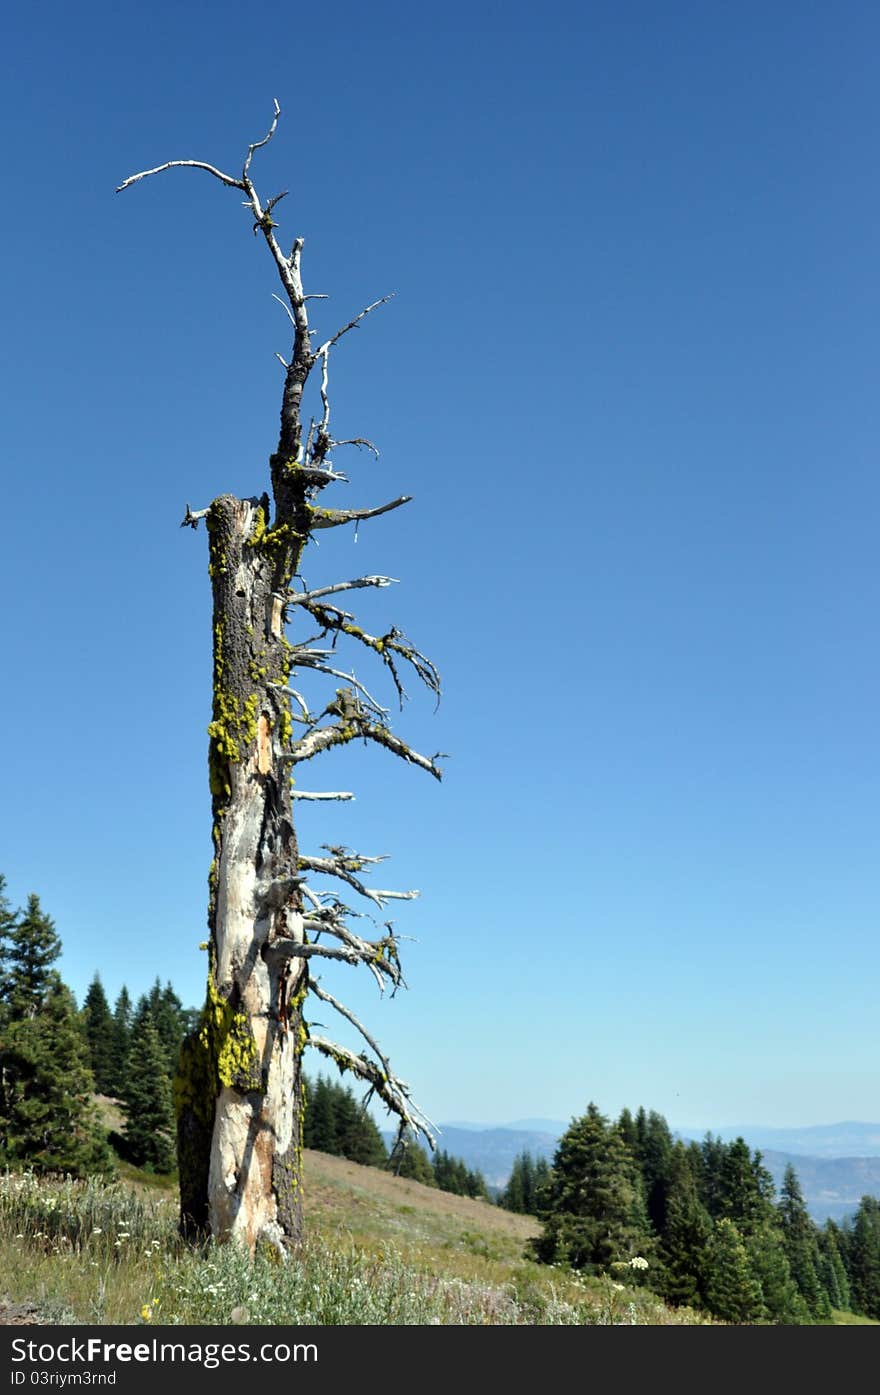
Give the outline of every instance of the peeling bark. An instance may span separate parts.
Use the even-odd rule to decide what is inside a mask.
[[[215,1101],[209,1139],[203,1102],[185,1101],[180,1111],[181,1181],[186,1229],[206,1227],[217,1237],[238,1239],[252,1249],[262,1236],[275,1244],[299,1238],[301,1221],[297,1166],[301,1091],[298,1057],[302,1045],[301,1002],[307,966],[264,953],[275,938],[303,942],[302,917],[297,885],[297,852],[286,751],[290,730],[289,698],[283,690],[290,672],[291,647],[274,626],[274,595],[289,586],[308,529],[303,498],[288,524],[267,528],[268,501],[220,496],[208,510],[214,626],[214,693],[209,752],[214,848],[209,915],[210,979],[208,1001],[189,1056],[204,1057],[199,1075],[208,1077]],[[207,1206],[198,1198],[207,1189]]]
[[[374,446],[364,438],[331,440],[328,370],[330,349],[389,297],[374,302],[313,351],[300,269],[302,238],[286,257],[276,240],[271,212],[283,193],[262,204],[249,173],[254,153],[273,137],[280,112],[278,103],[265,139],[250,145],[238,179],[202,161],[174,160],[126,178],[119,190],[172,168],[197,168],[246,195],[244,203],[277,268],[295,337],[285,372],[278,445],[269,462],[272,498],[218,497],[207,509],[187,510],[181,526],[207,525],[213,598],[213,700],[209,752],[214,854],[210,877],[208,988],[199,1026],[183,1045],[176,1086],[182,1231],[240,1242],[252,1252],[261,1240],[282,1251],[301,1236],[302,1050],[308,1042],[369,1086],[400,1119],[401,1130],[422,1130],[433,1147],[429,1123],[409,1099],[409,1088],[394,1075],[371,1034],[340,1001],[314,984],[316,996],[335,1009],[360,1033],[376,1060],[309,1033],[302,1016],[311,959],[367,966],[380,988],[404,983],[390,921],[378,941],[358,937],[344,925],[345,907],[303,883],[306,868],[340,878],[376,905],[417,894],[369,890],[355,874],[374,860],[330,849],[331,859],[299,858],[292,814],[294,798],[347,800],[352,794],[292,791],[290,766],[357,734],[440,777],[435,757],[423,757],[388,730],[386,713],[360,681],[327,663],[331,651],[291,644],[284,631],[291,607],[305,624],[355,638],[381,659],[404,700],[396,665],[402,658],[439,698],[438,671],[394,627],[382,636],[368,635],[349,614],[318,600],[341,591],[391,584],[391,577],[370,576],[301,593],[290,590],[311,531],[369,520],[408,503],[407,495],[375,508],[330,510],[316,506],[318,491],[347,478],[332,468],[327,454],[334,445]],[[294,722],[313,729],[316,719],[289,680],[294,665],[349,682],[323,710],[341,718],[339,725],[310,730],[293,742]],[[301,408],[309,373],[320,362],[322,417],[303,445]],[[309,942],[309,932],[334,939],[334,946]]]

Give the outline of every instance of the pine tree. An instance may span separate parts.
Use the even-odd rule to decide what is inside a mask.
[[[480,1169],[471,1169],[466,1172],[465,1194],[474,1199],[489,1200],[489,1191],[484,1177]]]
[[[764,1313],[764,1304],[760,1285],[752,1273],[746,1249],[738,1229],[729,1218],[720,1218],[715,1225],[713,1238],[709,1251],[710,1264],[707,1282],[706,1301],[713,1314],[726,1322],[747,1324],[760,1321]]]
[[[636,1164],[617,1127],[610,1125],[592,1102],[583,1118],[575,1119],[558,1144],[546,1196],[546,1216],[543,1232],[535,1243],[535,1255],[544,1262],[562,1262],[592,1272],[604,1272],[610,1265],[653,1250]]]
[[[644,1195],[649,1218],[656,1232],[661,1235],[665,1226],[667,1193],[670,1185],[673,1150],[672,1134],[664,1117],[654,1111],[647,1114],[643,1108],[638,1111],[634,1130],[629,1130],[623,1114],[618,1126],[625,1141],[630,1132],[634,1132],[636,1140],[632,1150],[642,1175]]]
[[[674,1146],[670,1167],[670,1181],[666,1199],[666,1218],[660,1248],[662,1267],[662,1293],[669,1303],[700,1307],[705,1301],[709,1262],[709,1251],[713,1232],[712,1221],[699,1199],[696,1179],[687,1153],[681,1143]]]
[[[174,1132],[175,1124],[171,1085],[167,1070],[167,1059],[148,1007],[136,1021],[133,1031],[126,1072],[126,1084],[123,1100],[126,1121],[124,1137],[129,1158],[138,1166],[159,1173],[172,1172],[175,1165]]]
[[[848,1269],[853,1311],[880,1322],[880,1201],[873,1197],[863,1196],[848,1233]]]
[[[431,1161],[423,1148],[410,1137],[396,1154],[392,1153],[389,1165],[399,1177],[413,1180],[432,1187],[437,1186]]]
[[[116,1097],[121,1097],[124,1088],[133,1014],[131,999],[127,987],[123,985],[115,1003],[113,1017],[113,1043],[111,1081],[108,1093]]]
[[[85,1036],[88,1044],[91,1068],[94,1076],[96,1090],[103,1094],[112,1095],[115,1087],[115,1038],[114,1023],[100,978],[97,973],[90,985],[85,998],[82,1013]]]
[[[9,938],[16,922],[16,913],[12,910],[11,905],[6,895],[6,877],[0,873],[0,965],[5,969]]]
[[[19,958],[27,966],[21,982],[10,996],[11,1008],[0,1032],[0,1165],[25,1165],[40,1171],[57,1171],[79,1176],[94,1172],[112,1172],[111,1155],[92,1103],[94,1083],[73,995],[50,970],[43,979],[31,972],[41,956]],[[28,984],[32,999],[27,1001],[22,983]],[[38,949],[46,945],[40,935]]]
[[[188,1019],[181,1002],[169,981],[163,988],[157,976],[147,998],[149,1008],[160,1042],[166,1062],[167,1073],[172,1080],[176,1070]]]
[[[52,920],[42,909],[37,895],[30,894],[26,911],[5,927],[6,943],[4,950],[4,979],[0,987],[0,1008],[12,1021],[34,1016],[40,1011],[59,982],[57,973],[52,967],[61,954],[61,943]]]
[[[843,1257],[842,1235],[839,1228],[830,1218],[819,1233],[820,1256],[822,1264],[820,1277],[828,1293],[832,1308],[847,1311],[851,1309],[851,1297],[849,1281]]]
[[[809,1310],[792,1276],[782,1234],[775,1224],[765,1222],[751,1231],[744,1241],[752,1274],[760,1284],[764,1308],[763,1317],[772,1324],[799,1325],[811,1322]]]
[[[337,1100],[336,1125],[336,1140],[338,1153],[349,1160],[367,1166],[383,1167],[387,1160],[388,1154],[378,1129],[373,1119],[355,1098],[351,1090],[340,1088]]]
[[[337,1131],[333,1087],[323,1076],[319,1075],[315,1084],[306,1083],[308,1101],[304,1118],[304,1146],[310,1149],[335,1155],[338,1151]]]
[[[631,1152],[635,1155],[639,1140],[636,1123],[629,1109],[624,1108],[618,1121],[618,1129],[625,1143]]]
[[[771,1174],[763,1166],[760,1152],[753,1154],[741,1136],[722,1148],[717,1182],[718,1214],[733,1221],[742,1236],[774,1220],[773,1196],[774,1190]]]
[[[831,1316],[829,1299],[820,1279],[821,1264],[816,1228],[807,1211],[795,1169],[790,1163],[786,1168],[780,1195],[778,1211],[785,1251],[794,1281],[808,1308],[811,1318],[817,1321],[829,1321]]]
[[[537,1214],[536,1207],[537,1184],[534,1160],[529,1151],[525,1150],[515,1158],[509,1180],[499,1199],[501,1205],[510,1211],[522,1214]]]

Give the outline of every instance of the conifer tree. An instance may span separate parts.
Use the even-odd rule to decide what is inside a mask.
[[[163,987],[157,977],[147,997],[147,1002],[161,1045],[169,1077],[173,1079],[185,1033],[187,1018],[180,999],[169,981]]]
[[[592,1102],[582,1118],[574,1120],[558,1144],[546,1193],[546,1216],[543,1233],[535,1243],[535,1253],[541,1261],[568,1263],[571,1267],[600,1273],[608,1269],[611,1264],[654,1251],[636,1164],[617,1127],[611,1126]]]
[[[0,966],[5,966],[9,938],[16,922],[16,914],[13,910],[6,894],[6,877],[0,873]]]
[[[809,1323],[811,1319],[808,1307],[792,1275],[782,1235],[778,1227],[768,1221],[754,1228],[744,1239],[751,1272],[760,1284],[764,1308],[763,1316],[769,1322],[782,1325],[799,1325]]]
[[[175,1161],[174,1135],[175,1123],[171,1085],[168,1074],[166,1056],[148,1006],[146,1011],[139,1015],[133,1030],[126,1071],[126,1080],[123,1104],[126,1120],[124,1137],[129,1158],[138,1166],[159,1173],[174,1171]]]
[[[115,1036],[114,1023],[100,978],[96,973],[87,991],[82,1012],[84,1031],[89,1050],[89,1057],[97,1092],[113,1095],[116,1081],[115,1064]]]
[[[61,954],[61,943],[52,920],[42,909],[37,894],[30,894],[25,912],[6,927],[6,945],[4,949],[4,978],[0,988],[0,1009],[5,1011],[10,1020],[19,1020],[37,1015],[59,982],[57,972],[52,967]]]
[[[314,1085],[306,1083],[308,1101],[304,1119],[304,1147],[331,1154],[338,1153],[336,1122],[332,1085],[320,1074]]]
[[[718,1202],[718,1214],[733,1221],[742,1236],[774,1219],[773,1197],[774,1189],[771,1175],[763,1165],[760,1152],[753,1154],[741,1136],[727,1145],[721,1145],[716,1189]]]
[[[696,1180],[687,1154],[682,1144],[674,1147],[670,1168],[670,1181],[666,1199],[666,1217],[660,1248],[662,1267],[662,1293],[672,1304],[699,1307],[705,1302],[709,1265],[709,1253],[713,1230],[711,1219],[699,1199]]]
[[[509,1211],[520,1214],[528,1214],[531,1210],[534,1191],[534,1175],[531,1157],[525,1150],[514,1159],[509,1179],[499,1198],[500,1204]]]
[[[73,995],[52,970],[40,981],[31,973],[40,956],[22,957],[28,967],[16,992],[10,996],[12,1005],[0,1031],[0,1166],[25,1165],[40,1171],[58,1171],[77,1176],[113,1170],[111,1156],[92,1103],[94,1083]],[[25,998],[21,983],[29,983],[33,995],[30,1001]],[[38,947],[46,944],[41,936]]]
[[[853,1311],[880,1322],[880,1201],[870,1196],[863,1196],[848,1233],[848,1269]]]
[[[618,1123],[618,1128],[625,1143],[634,1155],[638,1145],[638,1133],[636,1123],[629,1108],[623,1108]]]
[[[752,1273],[746,1249],[738,1229],[729,1218],[721,1218],[716,1222],[711,1246],[706,1298],[711,1311],[723,1321],[748,1324],[760,1321],[765,1313],[761,1286]]]
[[[123,985],[115,1003],[113,1017],[113,1036],[112,1081],[109,1093],[120,1098],[124,1089],[127,1063],[129,1050],[133,1012],[131,1000],[127,987]]]
[[[832,1308],[847,1311],[851,1308],[851,1297],[849,1281],[842,1253],[842,1238],[840,1229],[830,1218],[819,1233],[820,1256],[822,1264],[820,1277],[828,1293]]]
[[[378,1129],[373,1119],[355,1098],[351,1090],[339,1087],[336,1102],[336,1151],[342,1156],[361,1165],[381,1167],[386,1163],[388,1154]]]
[[[489,1193],[485,1178],[479,1169],[468,1169],[466,1173],[465,1194],[474,1199],[489,1200]]]
[[[405,1139],[403,1145],[390,1156],[389,1165],[399,1177],[416,1181],[435,1188],[437,1184],[432,1165],[427,1153],[413,1138]]]
[[[546,1159],[542,1157],[534,1158],[526,1149],[514,1161],[509,1179],[499,1198],[499,1205],[513,1212],[535,1215],[540,1213],[543,1192],[549,1179],[550,1169]]]
[[[672,1134],[664,1117],[654,1111],[647,1112],[640,1107],[635,1123],[634,1130],[629,1130],[623,1114],[618,1127],[625,1140],[630,1132],[635,1132],[635,1141],[632,1150],[642,1175],[643,1187],[648,1215],[654,1229],[659,1235],[664,1230],[666,1216],[666,1200],[671,1178],[673,1147]]]
[[[830,1321],[830,1303],[820,1277],[821,1266],[816,1229],[808,1213],[794,1167],[790,1163],[786,1168],[780,1195],[778,1211],[785,1251],[794,1281],[806,1304],[812,1319],[819,1321]]]
[[[62,948],[53,921],[42,909],[37,895],[30,895],[25,912],[11,917],[0,887],[0,927],[4,974],[0,991],[0,1165],[25,1164],[41,1171],[65,1171],[78,1176],[93,1171],[110,1171],[113,1162],[93,1106],[94,1079],[89,1067],[88,1052],[74,998],[54,967]]]

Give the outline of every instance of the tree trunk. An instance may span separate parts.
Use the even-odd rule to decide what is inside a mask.
[[[200,1025],[184,1048],[177,1088],[182,1225],[186,1234],[209,1231],[217,1238],[241,1240],[251,1251],[262,1237],[275,1245],[300,1239],[300,1196],[302,1003],[307,981],[306,961],[271,954],[272,940],[303,941],[289,762],[291,719],[287,686],[292,650],[282,631],[283,600],[307,536],[308,517],[303,490],[288,490],[288,521],[270,529],[268,497],[240,500],[228,495],[215,499],[207,515],[213,595],[214,687],[209,757],[215,855],[210,874],[208,992]]]
[[[170,168],[195,167],[244,194],[254,232],[261,232],[281,280],[295,334],[282,397],[279,441],[269,464],[275,516],[271,521],[269,497],[240,499],[225,494],[183,520],[194,528],[205,517],[209,534],[213,605],[214,690],[209,752],[215,854],[210,874],[208,988],[200,1023],[184,1044],[175,1086],[182,1229],[186,1235],[238,1240],[252,1251],[261,1239],[279,1248],[301,1237],[301,1054],[307,1038],[301,1008],[308,988],[359,1032],[372,1054],[354,1051],[313,1033],[309,1043],[370,1088],[399,1117],[401,1137],[421,1131],[433,1146],[430,1127],[367,1029],[347,1007],[307,975],[310,956],[368,966],[380,987],[403,985],[397,942],[390,921],[379,939],[364,939],[345,925],[345,905],[308,887],[309,915],[303,918],[302,870],[338,878],[381,908],[388,899],[410,899],[419,893],[371,890],[358,877],[378,859],[331,848],[329,857],[299,857],[292,818],[291,765],[359,736],[441,778],[436,759],[416,752],[390,730],[388,714],[353,676],[336,669],[326,650],[291,646],[283,632],[286,606],[294,604],[323,635],[347,635],[379,657],[404,699],[397,666],[405,662],[439,699],[440,683],[436,667],[393,626],[382,636],[369,635],[325,598],[339,591],[391,584],[391,577],[369,576],[290,596],[309,532],[376,517],[409,502],[408,495],[370,509],[322,509],[312,502],[328,484],[347,478],[331,468],[329,452],[338,445],[374,447],[362,437],[337,442],[331,438],[328,369],[330,349],[389,296],[368,306],[317,348],[313,348],[300,267],[302,238],[286,257],[276,240],[272,212],[284,192],[262,204],[249,173],[254,153],[272,139],[281,110],[276,100],[269,134],[249,147],[239,179],[201,161],[175,160],[128,177],[119,191]],[[303,719],[306,731],[294,742],[288,680],[294,656],[301,665],[347,683],[319,715]],[[319,366],[322,417],[302,440],[302,400],[309,373]],[[326,714],[340,720],[316,726]],[[351,798],[345,793],[309,797]]]

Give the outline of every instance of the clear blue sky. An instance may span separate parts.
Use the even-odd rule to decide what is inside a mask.
[[[186,502],[202,508],[219,492],[261,493],[276,432],[286,331],[270,263],[234,193],[199,173],[179,170],[115,196],[124,176],[172,157],[202,158],[236,172],[279,98],[284,112],[275,142],[253,166],[262,191],[291,190],[278,210],[284,239],[304,235],[307,289],[333,294],[315,313],[328,332],[388,290],[397,298],[341,346],[332,365],[335,425],[381,444],[380,464],[352,455],[345,507],[414,494],[408,510],[324,538],[308,555],[309,584],[380,571],[403,580],[360,606],[366,624],[398,621],[441,666],[446,696],[438,712],[417,692],[397,728],[420,749],[451,752],[443,786],[377,751],[328,754],[308,771],[311,788],[355,787],[359,800],[302,817],[302,846],[339,842],[394,855],[382,881],[422,889],[423,900],[401,911],[411,991],[388,1003],[343,969],[331,985],[367,1016],[431,1117],[494,1120],[646,1105],[693,1127],[748,1121],[782,1125],[877,1117],[880,717],[878,483],[880,13],[872,3],[327,4],[319,7],[49,4],[9,14],[3,63],[4,543],[0,557],[5,662],[0,862],[16,902],[36,889],[64,939],[64,972],[80,996],[97,968],[110,995],[170,977],[186,1002],[201,1000],[210,819],[205,729],[210,717],[210,602],[205,535],[177,528]]]

